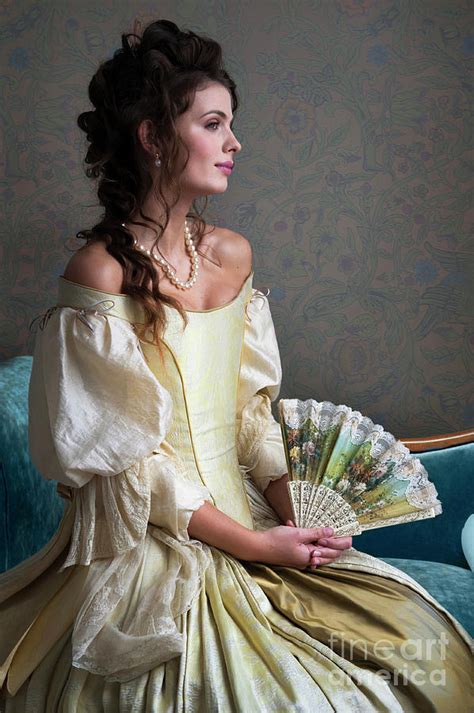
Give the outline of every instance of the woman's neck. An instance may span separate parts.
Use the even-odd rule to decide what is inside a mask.
[[[168,223],[163,233],[159,239],[159,249],[166,259],[178,261],[185,259],[187,255],[184,236],[185,236],[184,228],[186,218],[190,205],[188,201],[185,203],[175,205],[170,214]],[[156,235],[153,229],[158,230],[154,223],[149,223],[149,226],[135,225],[132,223],[125,223],[140,244],[147,249],[150,249],[156,240]],[[157,209],[156,203],[149,205],[145,202],[142,208],[143,215],[149,216],[159,224],[164,224],[165,220],[165,214]],[[149,222],[137,215],[134,220],[147,223]]]

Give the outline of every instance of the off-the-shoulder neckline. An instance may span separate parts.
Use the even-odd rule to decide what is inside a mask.
[[[252,280],[254,276],[254,270],[247,277],[236,295],[228,302],[216,307],[201,310],[185,308],[183,312],[198,313],[202,313],[213,312],[224,309],[230,306],[239,299],[248,283],[248,282]],[[132,300],[133,298],[123,293],[117,293],[100,290],[96,288],[90,287],[70,280],[61,275],[59,276],[59,280],[70,284],[88,291],[92,291],[104,295],[108,295],[115,298],[121,298],[125,300]],[[165,303],[163,303],[165,307],[173,308]]]

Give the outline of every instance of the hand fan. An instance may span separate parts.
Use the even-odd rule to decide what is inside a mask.
[[[365,530],[434,517],[443,511],[435,487],[428,479],[428,475],[420,460],[413,456],[402,442],[366,417],[347,406],[313,400],[281,399],[278,405],[289,475],[288,490],[297,527],[331,526],[334,530],[334,536],[355,535]]]

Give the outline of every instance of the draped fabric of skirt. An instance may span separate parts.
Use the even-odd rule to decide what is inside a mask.
[[[179,618],[178,627],[184,638],[184,653],[125,683],[108,682],[102,677],[71,666],[71,636],[75,615],[87,575],[87,567],[76,567],[62,573],[51,591],[44,591],[49,572],[15,598],[21,616],[27,606],[39,608],[29,642],[11,669],[10,686],[23,679],[15,696],[2,701],[6,713],[213,713],[356,712],[444,712],[468,713],[472,708],[469,695],[471,656],[468,645],[446,616],[409,587],[392,579],[342,567],[322,566],[315,573],[239,561],[216,548],[209,548],[211,559],[200,593],[188,611]],[[148,536],[143,565],[123,603],[132,605],[147,589],[154,575],[159,548],[152,536]],[[56,562],[49,574],[58,569]]]

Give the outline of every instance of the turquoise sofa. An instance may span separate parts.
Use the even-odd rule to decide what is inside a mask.
[[[358,549],[381,558],[405,571],[418,581],[456,617],[470,633],[474,636],[474,573],[470,570],[461,546],[461,532],[465,522],[474,509],[474,442],[417,454],[424,464],[438,491],[443,507],[443,514],[434,519],[366,532],[355,538],[353,544]],[[62,515],[64,502],[57,494],[54,482],[44,480],[35,469],[29,457],[27,443],[27,428],[28,414],[27,397],[32,358],[27,355],[0,362],[0,572],[11,568],[41,548],[52,537]]]

